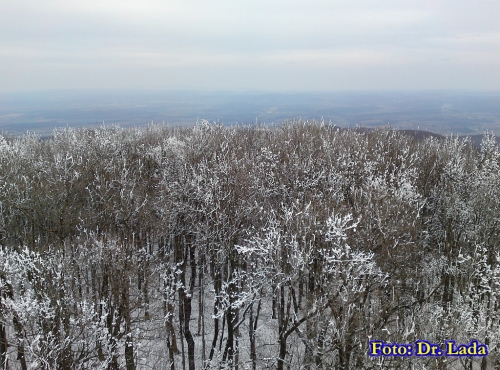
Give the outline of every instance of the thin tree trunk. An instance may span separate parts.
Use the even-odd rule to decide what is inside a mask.
[[[125,344],[125,356],[126,370],[135,370],[136,368],[134,358],[134,349],[132,337],[130,308],[129,299],[128,282],[122,291],[122,305],[123,309],[122,311],[124,315],[126,339]]]
[[[184,322],[185,328],[184,333],[188,347],[188,356],[189,370],[195,370],[195,345],[194,340],[192,334],[190,330],[190,322],[192,310],[192,297],[194,290],[196,278],[196,271],[195,248],[192,244],[189,247],[189,255],[191,270],[190,282],[189,287],[189,293],[184,295],[185,304],[184,307],[185,313],[184,318]]]
[[[8,360],[7,353],[8,345],[7,334],[5,326],[6,325],[0,324],[0,358],[2,369],[7,369],[8,367]]]
[[[255,333],[253,329],[254,328],[253,307],[253,302],[249,310],[249,326],[248,324],[249,330],[250,354],[250,359],[252,363],[252,369],[255,370],[256,368],[256,358],[255,337]]]
[[[188,366],[189,370],[195,370],[194,341],[190,328],[190,322],[192,307],[192,293],[194,289],[196,274],[195,248],[192,245],[188,247],[186,242],[185,251],[182,255],[181,245],[177,246],[176,257],[177,264],[179,267],[179,272],[180,286],[178,290],[179,294],[179,312],[180,324],[187,344]],[[190,278],[189,289],[185,287],[186,279],[186,264],[187,258],[190,258],[191,274]],[[183,369],[185,365],[184,356],[183,353]]]
[[[7,333],[5,325],[2,322],[0,325],[0,358],[2,369],[8,369],[8,354],[7,356],[8,344]],[[7,292],[1,291],[0,294],[0,298],[2,301],[0,307],[3,307],[3,302],[10,294],[8,287]],[[0,246],[2,246],[2,234],[0,231]],[[3,274],[0,277],[3,283],[6,283]],[[6,320],[5,317],[2,313],[2,319]]]
[[[255,320],[253,316],[253,303],[250,309],[249,322],[249,329],[250,351],[250,358],[252,362],[252,370],[256,370],[257,361],[256,346],[256,342],[255,335],[258,323],[258,320],[261,307],[261,300],[259,300]]]
[[[283,370],[284,366],[284,361],[286,356],[287,338],[285,335],[286,327],[287,329],[287,324],[285,318],[285,297],[284,286],[281,286],[279,291],[280,293],[278,309],[277,308],[278,314],[278,326],[279,336],[278,340],[279,344],[279,352],[277,364],[277,370]]]
[[[178,289],[179,301],[179,323],[181,344],[182,358],[182,364],[183,370],[185,370],[186,363],[185,360],[185,350],[183,336],[184,338],[185,322],[185,315],[186,311],[184,306],[185,304],[184,295],[185,297],[185,257],[182,250],[182,245],[180,240],[176,240],[174,248],[175,248],[175,259],[177,267],[177,271],[175,272],[179,279],[178,283],[179,287]]]
[[[169,364],[170,370],[175,370],[175,363],[173,347],[171,344],[170,339],[171,338],[167,337],[167,346],[169,354]]]
[[[17,313],[14,310],[13,315],[13,325],[18,339],[17,352],[17,360],[20,362],[21,370],[27,370],[27,365],[25,355],[24,341],[23,334],[24,329],[22,324]],[[4,277],[2,275],[2,278],[5,282],[7,289],[6,296],[12,299],[14,295],[13,293],[13,289],[10,283],[6,282]],[[6,341],[5,344],[6,346]]]
[[[203,283],[204,275],[204,257],[201,258],[199,269],[198,278],[199,290],[198,288],[199,293],[198,322],[198,336],[202,336],[202,363],[205,364],[206,358],[206,345],[205,332],[204,309],[204,281]]]
[[[213,358],[217,346],[217,342],[219,333],[219,319],[218,317],[219,311],[220,293],[222,285],[222,279],[221,275],[219,271],[216,271],[214,278],[214,288],[215,292],[214,309],[214,330],[211,348],[208,360],[210,362]]]

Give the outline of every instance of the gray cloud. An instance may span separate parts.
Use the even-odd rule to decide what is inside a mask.
[[[279,90],[425,89],[499,89],[500,29],[497,18],[500,13],[500,4],[496,1],[472,2],[463,0],[417,1],[313,0],[309,1],[257,0],[246,2],[223,0],[202,1],[198,0],[141,0],[115,1],[95,0],[71,2],[55,0],[38,1],[26,0],[22,2],[3,2],[0,6],[0,91],[7,91],[64,88],[109,88]]]

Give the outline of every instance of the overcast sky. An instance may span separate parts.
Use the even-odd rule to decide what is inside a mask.
[[[500,0],[246,0],[21,0],[0,0],[0,92],[54,89],[85,89],[92,88],[113,89],[306,91],[455,89],[500,90]]]

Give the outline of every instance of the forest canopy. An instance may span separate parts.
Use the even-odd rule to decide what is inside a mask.
[[[0,360],[3,369],[304,369],[423,368],[500,368],[499,339],[500,268],[499,263],[500,219],[500,150],[493,135],[485,135],[479,148],[457,137],[419,139],[399,131],[383,128],[370,131],[343,129],[318,121],[294,120],[277,127],[226,127],[204,121],[191,128],[170,128],[161,125],[130,129],[108,126],[92,129],[59,129],[46,141],[30,134],[15,138],[0,137]],[[376,339],[391,343],[413,343],[419,339],[441,344],[450,339],[463,344],[475,339],[489,346],[488,357],[369,357],[369,341]]]

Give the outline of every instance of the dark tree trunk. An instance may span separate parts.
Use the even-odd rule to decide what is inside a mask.
[[[284,366],[285,356],[286,358],[287,341],[287,337],[285,334],[287,327],[287,321],[285,318],[285,289],[282,285],[279,292],[280,294],[279,298],[278,313],[278,323],[279,339],[278,337],[279,345],[279,354],[277,364],[277,370],[283,370]]]
[[[27,365],[25,355],[24,341],[23,334],[24,329],[22,324],[17,313],[18,312],[13,311],[13,325],[18,339],[17,352],[17,360],[20,362],[21,370],[27,370]],[[10,283],[6,282],[7,291],[5,292],[6,296],[12,299],[14,296],[13,289]],[[5,277],[2,277],[4,280],[5,282]],[[7,344],[5,341],[5,345]]]
[[[192,308],[192,297],[194,290],[196,278],[196,267],[195,252],[195,248],[192,244],[189,248],[189,255],[191,270],[190,282],[189,287],[189,294],[184,295],[185,304],[184,307],[185,312],[184,319],[184,333],[186,340],[188,348],[188,358],[189,370],[195,370],[195,345],[193,337],[191,332],[189,323],[191,318]]]
[[[208,361],[212,360],[215,353],[217,347],[217,343],[219,332],[219,320],[218,315],[219,313],[220,295],[222,284],[222,277],[219,271],[215,272],[214,281],[215,298],[214,303],[214,330],[212,343]]]
[[[126,370],[135,370],[136,368],[134,358],[134,349],[132,337],[131,318],[130,312],[128,284],[126,284],[122,293],[122,303],[125,325],[126,340],[125,343],[125,356]]]
[[[249,329],[250,351],[250,358],[252,362],[252,370],[256,370],[257,361],[256,346],[256,340],[255,335],[258,324],[258,320],[261,307],[261,301],[260,299],[257,306],[257,310],[255,318],[253,316],[253,304],[250,308],[249,319]]]
[[[5,327],[5,325],[1,324],[0,325],[0,355],[1,367],[2,369],[6,369],[8,365],[7,358],[7,352],[8,346],[7,335]]]
[[[178,290],[179,294],[179,314],[180,324],[187,344],[188,364],[189,370],[195,370],[194,341],[190,328],[190,321],[192,309],[192,294],[194,289],[196,274],[195,247],[191,245],[188,248],[187,243],[182,243],[186,244],[184,253],[182,253],[182,245],[176,245],[176,260],[179,270],[180,286]],[[188,258],[190,259],[191,275],[188,289],[185,285],[186,281],[186,262]]]

